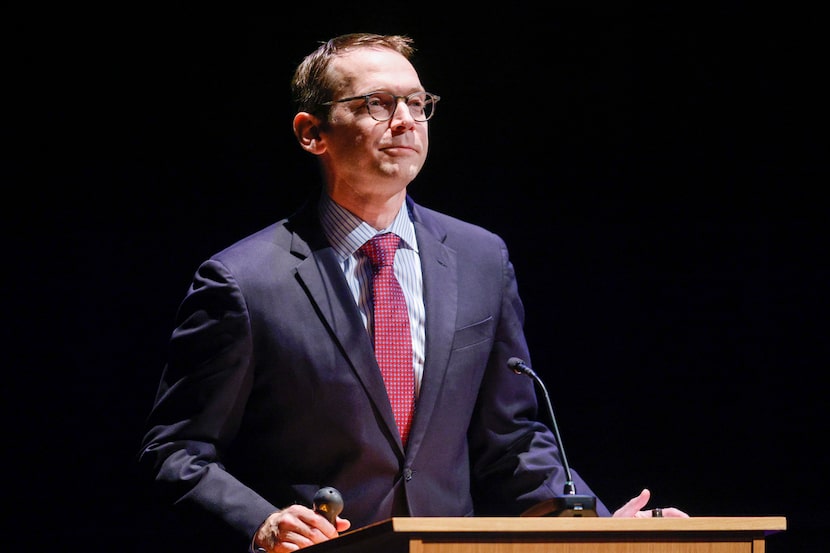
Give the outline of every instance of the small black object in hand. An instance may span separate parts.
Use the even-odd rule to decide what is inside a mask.
[[[339,491],[332,487],[323,487],[316,492],[313,501],[313,510],[327,519],[330,523],[335,524],[335,519],[343,511],[343,499]]]

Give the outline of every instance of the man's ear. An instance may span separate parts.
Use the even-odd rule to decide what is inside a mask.
[[[295,116],[293,122],[293,127],[294,133],[301,147],[312,154],[319,155],[325,151],[325,147],[322,142],[320,130],[320,126],[322,122],[318,117],[307,112],[298,112]]]

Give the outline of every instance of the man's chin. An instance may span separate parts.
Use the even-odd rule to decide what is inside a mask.
[[[387,162],[382,164],[381,168],[382,172],[388,176],[392,180],[403,180],[405,186],[415,178],[419,173],[423,165],[424,164],[400,163],[391,163]]]

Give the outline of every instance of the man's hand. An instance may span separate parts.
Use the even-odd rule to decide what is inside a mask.
[[[657,508],[649,510],[642,510],[646,505],[650,498],[650,490],[644,489],[639,495],[633,498],[613,513],[613,517],[645,518],[660,517],[689,518],[688,514],[680,510],[673,507],[663,508]]]
[[[350,529],[350,521],[337,517],[335,526],[328,522],[325,517],[302,505],[292,505],[269,516],[256,533],[254,540],[254,550],[259,552],[272,553],[284,553],[296,550],[337,537],[340,533]]]

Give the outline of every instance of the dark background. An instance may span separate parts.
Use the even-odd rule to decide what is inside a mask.
[[[819,50],[823,32],[815,16],[730,8],[711,10],[530,10],[518,4],[452,10],[440,4],[352,3],[337,10],[317,4],[285,9],[277,16],[246,16],[227,9],[194,12],[180,6],[10,12],[3,18],[4,82],[4,300],[9,384],[3,387],[6,433],[3,446],[13,524],[4,534],[10,545],[92,551],[158,551],[159,513],[135,478],[134,459],[164,360],[172,319],[198,263],[215,251],[291,212],[317,181],[316,162],[293,141],[288,82],[300,58],[333,34],[356,31],[404,33],[415,37],[422,83],[443,97],[431,126],[428,165],[409,189],[418,202],[483,225],[502,235],[511,249],[525,303],[533,366],[548,384],[570,460],[612,510],[648,486],[657,505],[677,505],[695,516],[784,515],[789,529],[769,539],[770,552],[819,550],[819,530],[827,530],[826,400],[828,277],[824,74],[827,62]]]

